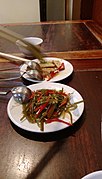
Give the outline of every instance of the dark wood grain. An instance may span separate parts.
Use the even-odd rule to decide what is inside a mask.
[[[100,0],[94,0],[93,7],[93,9],[92,16],[95,21],[102,26],[102,1]]]
[[[17,129],[17,127],[13,126],[8,117],[6,110],[8,101],[11,95],[3,97],[0,96],[0,107],[1,105],[0,114],[0,134],[1,138],[0,143],[0,159],[1,163],[0,168],[0,176],[2,179],[9,178],[38,178],[64,178],[74,178],[78,179],[86,174],[96,170],[102,169],[102,155],[101,146],[102,148],[101,139],[101,133],[100,128],[101,122],[102,108],[102,104],[100,98],[102,98],[101,94],[102,88],[102,70],[96,71],[88,70],[90,71],[84,70],[82,71],[77,69],[75,70],[71,81],[67,79],[65,83],[76,89],[83,96],[85,103],[85,109],[83,115],[78,122],[71,131],[67,129],[67,131],[63,131],[57,134],[45,136],[36,136],[36,134],[28,134],[21,131]],[[10,82],[8,86],[17,84],[16,85],[22,82]],[[6,84],[2,83],[1,85],[8,85],[6,82]],[[42,143],[36,140],[42,140]],[[7,169],[5,173],[5,168]]]
[[[92,14],[93,8],[94,0],[81,0],[81,4],[80,13],[80,18],[82,19],[86,19],[84,20],[89,19],[87,20],[92,19]]]
[[[87,27],[91,32],[91,33],[95,34],[94,35],[100,42],[102,45],[102,26],[101,26],[94,21],[86,21],[85,23]]]
[[[62,33],[62,21],[57,27],[50,23],[44,23],[32,25],[24,25],[20,26],[10,25],[10,28],[22,33],[25,32],[26,35],[30,33],[34,29],[33,35],[39,33],[44,39],[44,43],[49,52],[45,52],[49,55],[51,54],[56,56],[61,55],[62,59],[66,56],[68,61],[73,64],[74,70],[72,75],[68,78],[60,82],[76,89],[82,96],[84,100],[85,104],[85,108],[83,114],[76,124],[71,127],[61,131],[51,134],[43,135],[34,133],[30,133],[26,131],[22,130],[13,124],[8,117],[7,112],[7,105],[9,100],[11,96],[11,92],[6,96],[0,96],[0,179],[33,179],[37,178],[48,179],[61,179],[65,178],[72,179],[79,179],[85,175],[91,172],[98,170],[102,170],[102,143],[101,139],[102,135],[101,133],[102,111],[102,70],[101,43],[96,36],[100,35],[94,31],[96,35],[95,37],[90,30],[90,33],[86,27],[81,24],[87,30],[85,34],[91,34],[91,38],[95,40],[93,45],[99,44],[98,48],[96,49],[94,54],[94,49],[86,50],[87,44],[84,50],[76,51],[77,55],[75,56],[68,56],[67,51],[61,51],[57,52],[59,49],[59,41],[56,41],[56,51],[50,53],[52,46],[52,42],[51,37],[54,37],[54,34],[58,33],[58,26]],[[21,79],[8,82],[0,82],[0,90],[8,90],[14,86],[21,85],[26,82]],[[0,38],[0,43],[2,50],[15,53],[15,47],[4,40]],[[18,67],[19,65],[7,61],[6,59],[0,58],[0,68],[13,67]],[[41,26],[43,27],[42,34],[37,31]],[[85,45],[85,38],[83,35],[83,44]],[[66,30],[69,26],[67,21],[66,26]],[[77,38],[77,42],[77,46],[79,43]],[[93,28],[91,25],[90,27],[92,30]],[[58,35],[55,39],[60,37]],[[19,56],[23,54],[18,53]],[[87,23],[84,20],[83,23]],[[79,27],[79,21],[77,28]],[[73,32],[76,34],[76,31]],[[68,36],[68,33],[65,34]],[[92,48],[96,46],[92,46]],[[65,29],[65,22],[64,27]]]
[[[95,28],[92,27],[96,24],[93,22],[94,25],[92,26],[92,25],[90,27],[83,22],[81,21],[79,22],[75,21],[72,23],[69,21],[63,21],[62,23],[58,22],[57,23],[55,22],[51,23],[51,22],[44,24],[45,23],[39,24],[37,23],[36,25],[32,24],[14,25],[16,26],[9,25],[6,27],[14,31],[22,34],[26,36],[36,36],[41,38],[44,40],[41,46],[43,52],[45,53],[52,52],[77,52],[80,54],[80,52],[84,54],[84,50],[86,52],[86,56],[88,52],[86,51],[97,50],[101,50],[100,52],[102,52],[102,45],[100,41],[99,40],[99,34],[100,33],[100,38],[102,41],[102,29],[100,29],[100,31],[98,34],[98,31],[96,35],[96,25]],[[2,38],[0,40],[0,51],[10,52],[15,53],[19,52],[19,50],[16,45]],[[73,55],[71,58],[74,58],[74,54]],[[99,54],[96,51],[97,55]]]

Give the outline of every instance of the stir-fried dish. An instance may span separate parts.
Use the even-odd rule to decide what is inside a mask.
[[[57,60],[58,61],[54,60],[56,61],[52,60],[51,62],[40,63],[40,65],[42,69],[43,79],[47,80],[48,81],[54,77],[59,74],[59,72],[64,70],[65,68],[65,67],[64,63],[61,63],[61,62]]]
[[[72,125],[73,124],[72,113],[71,115],[71,110],[73,110],[77,108],[77,104],[82,102],[84,101],[79,101],[72,104],[70,100],[71,96],[71,94],[66,94],[63,90],[63,89],[58,91],[54,89],[40,89],[42,90],[37,90],[33,92],[32,91],[32,95],[28,103],[27,104],[23,104],[23,116],[21,119],[21,121],[26,119],[31,123],[36,123],[42,132],[43,130],[44,132],[44,125],[48,124],[49,123],[56,122],[60,122],[64,123],[68,125]],[[70,122],[63,120],[65,117],[66,113],[68,113],[70,118]]]
[[[54,77],[59,74],[59,72],[64,70],[65,68],[65,67],[64,63],[58,60],[54,60],[50,61],[45,61],[41,63],[38,64],[40,65],[42,72],[41,70],[42,78],[42,79],[48,81]],[[27,71],[28,70],[31,68],[27,67]]]

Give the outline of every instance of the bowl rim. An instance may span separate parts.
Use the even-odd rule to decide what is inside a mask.
[[[32,44],[36,45],[40,45],[43,41],[43,39],[39,37],[25,37],[22,39],[26,40],[30,40],[28,41],[33,40],[31,42]],[[17,39],[19,40],[16,40],[16,45],[21,46],[22,46],[21,43],[18,42],[21,40]],[[35,43],[32,42],[34,40],[37,40],[37,42]]]
[[[88,177],[94,177],[95,176],[96,177],[100,174],[102,174],[102,170],[98,170],[100,171],[95,171],[86,175],[80,179],[91,179]]]
[[[31,36],[32,37],[25,37],[22,39],[29,40],[38,40],[38,44],[37,42],[38,45],[42,43],[43,41],[43,39],[39,37],[35,37]]]

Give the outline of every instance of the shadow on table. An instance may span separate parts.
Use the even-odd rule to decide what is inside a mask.
[[[84,123],[85,119],[85,111],[80,118],[72,125],[74,126],[69,126],[64,129],[58,131],[46,133],[42,132],[43,133],[33,132],[27,131],[23,129],[22,129],[15,125],[11,122],[12,127],[16,130],[15,131],[24,137],[29,139],[32,140],[44,142],[52,141],[56,141],[60,140],[64,138],[66,138],[72,135],[74,136],[76,131],[79,130],[83,123]]]

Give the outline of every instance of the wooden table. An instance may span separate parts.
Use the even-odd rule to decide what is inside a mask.
[[[22,130],[10,122],[7,113],[7,104],[11,95],[4,96],[0,96],[0,166],[0,179],[36,179],[34,178],[43,179],[78,179],[91,172],[98,170],[102,170],[102,141],[101,139],[102,135],[101,130],[102,132],[102,28],[92,21],[64,21],[62,22],[52,22],[29,24],[6,24],[4,25],[11,29],[26,36],[36,36],[41,37],[44,41],[42,45],[42,51],[48,56],[52,56],[64,58],[73,64],[74,70],[73,74],[68,78],[61,82],[76,89],[83,96],[85,104],[84,113],[73,127],[51,134],[33,134]],[[18,55],[22,55],[15,45],[0,37],[0,51],[10,53],[14,53]],[[20,79],[7,82],[0,82],[0,90],[7,90],[14,86],[22,85],[23,83],[22,79]],[[6,67],[18,67],[18,65],[11,63],[0,57],[0,69]]]

